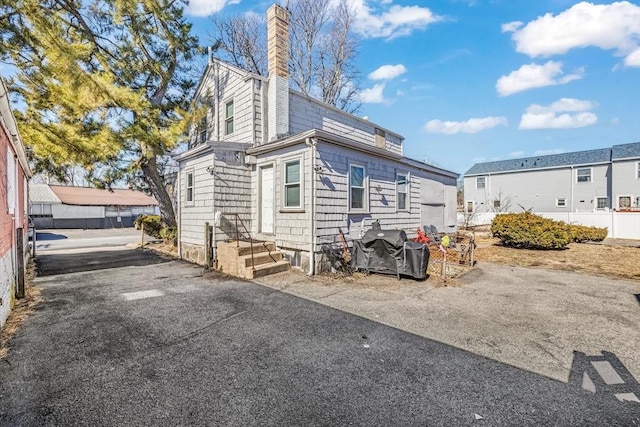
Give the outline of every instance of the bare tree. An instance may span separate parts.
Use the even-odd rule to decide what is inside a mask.
[[[237,17],[223,18],[216,15],[212,18],[217,37],[214,45],[214,49],[225,54],[225,59],[234,65],[253,73],[263,76],[267,75],[267,43],[266,28],[264,19],[255,14],[247,14]]]
[[[341,0],[337,3],[331,0],[291,0],[287,5],[290,15],[290,50],[289,69],[292,86],[307,96],[317,97],[331,105],[349,112],[354,112],[360,107],[357,99],[359,74],[354,62],[358,52],[358,40],[352,29],[355,13],[346,0]],[[229,18],[213,17],[216,33],[214,47],[220,58],[234,65],[265,77],[267,69],[266,21],[255,14],[246,14],[241,16]]]
[[[510,197],[503,194],[502,190],[499,190],[497,197],[493,199],[492,204],[490,207],[493,212],[498,213],[502,213],[509,212],[512,205],[512,201]]]

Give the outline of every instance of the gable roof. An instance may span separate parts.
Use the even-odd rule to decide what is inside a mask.
[[[581,165],[588,165],[606,163],[610,162],[612,157],[612,148],[565,153],[553,155],[537,156],[499,161],[480,163],[474,164],[464,175],[477,175],[495,173],[543,169]]]
[[[148,206],[157,205],[156,199],[141,192],[129,189],[116,189],[110,190],[85,187],[62,186],[52,185],[51,189],[62,203],[70,205],[97,206]]]
[[[616,160],[634,158],[640,158],[640,142],[626,144],[616,145],[612,146],[612,160]]]
[[[52,190],[49,185],[45,184],[36,184],[29,182],[29,199],[31,203],[61,203],[61,201],[58,197]]]

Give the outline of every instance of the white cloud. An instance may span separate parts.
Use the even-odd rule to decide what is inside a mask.
[[[472,118],[464,122],[448,121],[442,121],[437,119],[431,120],[425,124],[424,129],[430,133],[455,134],[462,132],[463,133],[475,133],[502,125],[507,127],[507,119],[504,117],[491,117],[477,118]]]
[[[521,117],[519,129],[562,129],[586,127],[597,123],[597,115],[589,111],[596,107],[597,103],[591,101],[568,98],[563,98],[547,106],[532,104]]]
[[[360,92],[359,97],[360,101],[364,103],[382,103],[385,101],[383,93],[385,87],[384,83],[374,85],[372,88],[365,89]]]
[[[581,79],[583,74],[583,69],[579,69],[573,74],[563,75],[562,62],[554,61],[549,61],[543,65],[535,64],[535,63],[523,65],[519,69],[499,78],[496,83],[496,90],[500,96],[508,96],[518,92],[524,91],[529,89],[555,85],[565,84],[574,80]]]
[[[625,66],[632,67],[640,67],[640,47],[639,47],[625,57],[624,62]]]
[[[241,0],[189,0],[189,4],[185,9],[185,14],[187,15],[199,17],[204,17],[218,12],[228,5],[239,4]]]
[[[512,38],[516,44],[516,50],[532,57],[547,56],[563,54],[574,48],[582,48],[592,46],[607,50],[615,50],[616,55],[626,56],[638,48],[638,39],[640,35],[640,6],[624,1],[609,4],[597,5],[583,1],[556,15],[548,13],[524,25],[515,21],[502,26],[503,32],[512,32]]]
[[[365,0],[348,0],[350,6],[355,12],[356,18],[354,28],[358,33],[367,38],[384,38],[391,39],[409,35],[416,30],[423,30],[429,25],[436,22],[441,21],[443,17],[436,15],[428,7],[414,6],[407,6],[391,5],[391,1],[384,1],[378,4],[382,7],[373,8],[370,4],[373,2]]]
[[[534,152],[534,156],[551,155],[557,154],[561,154],[565,152],[565,150],[556,148],[556,149],[537,150]]]
[[[384,65],[380,67],[368,75],[368,78],[372,80],[390,80],[395,78],[403,74],[407,71],[406,67],[402,64],[395,65]]]
[[[513,151],[515,152],[510,152],[508,155],[508,157],[520,157],[524,156],[525,152],[523,151]]]

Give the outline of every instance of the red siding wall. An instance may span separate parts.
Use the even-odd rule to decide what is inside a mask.
[[[3,127],[0,125],[0,257],[4,256],[11,248],[13,241],[13,223],[12,218],[7,212],[7,198],[6,194],[7,188],[7,149],[9,145],[8,138]]]

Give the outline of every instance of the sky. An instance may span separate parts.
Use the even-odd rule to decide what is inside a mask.
[[[357,64],[361,74],[361,107],[358,114],[381,126],[405,136],[404,155],[464,174],[474,163],[600,148],[640,141],[640,0],[612,2],[597,1],[585,2],[562,0],[349,0],[356,13],[355,31],[361,43]],[[264,14],[273,1],[243,0],[191,0],[186,14],[204,46],[211,40],[212,31],[210,18],[213,14],[236,15],[246,13]]]

